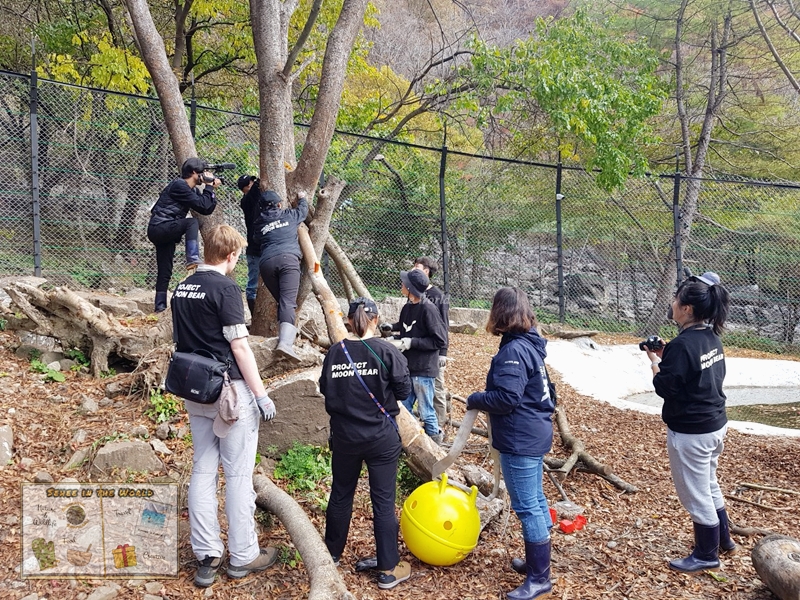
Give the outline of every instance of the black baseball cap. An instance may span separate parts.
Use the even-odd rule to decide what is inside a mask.
[[[238,178],[237,182],[237,186],[240,190],[244,190],[250,183],[256,179],[256,177],[252,175],[243,175]]]
[[[350,302],[348,312],[348,317],[352,317],[359,306],[363,307],[364,311],[370,315],[378,315],[378,309],[376,303],[371,299],[363,297],[359,297]]]

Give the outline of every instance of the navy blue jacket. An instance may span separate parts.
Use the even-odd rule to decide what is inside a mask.
[[[544,363],[546,342],[533,327],[529,332],[522,334],[503,334],[498,352],[493,358],[487,378],[486,391],[472,393],[467,400],[467,408],[483,410],[490,415],[494,447],[501,453],[528,456],[543,456],[551,450],[553,437],[552,416],[555,406],[549,392]]]
[[[270,258],[283,254],[290,254],[302,259],[302,253],[299,245],[297,228],[305,219],[308,213],[308,204],[306,198],[300,198],[295,209],[280,209],[272,205],[265,206],[255,221],[255,241],[259,245],[261,253],[260,261],[264,261]]]

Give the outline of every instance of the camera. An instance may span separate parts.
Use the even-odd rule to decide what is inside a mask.
[[[222,183],[225,183],[224,178],[216,176],[216,173],[228,170],[235,169],[236,165],[233,163],[207,163],[205,166],[205,170],[214,173],[214,175],[206,175],[205,172],[201,175],[201,180],[207,184],[212,184],[216,178],[220,179]]]
[[[651,335],[645,340],[639,343],[639,349],[643,351],[648,350],[652,352],[663,349],[665,345],[662,339],[655,335]]]

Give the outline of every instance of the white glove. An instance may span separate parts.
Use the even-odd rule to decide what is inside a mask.
[[[447,363],[447,357],[442,355],[439,355],[438,360],[438,365],[439,369],[443,369],[446,367]]]
[[[407,337],[400,339],[400,345],[399,350],[404,351],[411,349],[411,343],[412,339]]]
[[[269,397],[268,395],[261,396],[263,397],[256,398],[257,405],[262,417],[265,421],[269,421],[273,420],[276,415],[276,408],[273,401]]]

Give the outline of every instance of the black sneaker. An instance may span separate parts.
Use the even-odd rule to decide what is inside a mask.
[[[334,566],[339,567],[340,565],[340,557],[338,556],[333,556],[332,554],[331,558],[333,562]]]
[[[211,586],[214,582],[217,574],[223,563],[225,557],[225,553],[223,550],[223,555],[219,557],[208,556],[199,562],[199,566],[194,578],[194,584],[198,587],[202,587],[203,588]]]
[[[391,589],[400,583],[409,579],[411,572],[411,567],[409,563],[405,561],[400,561],[393,570],[385,571],[381,571],[378,577],[378,587],[381,589]]]

